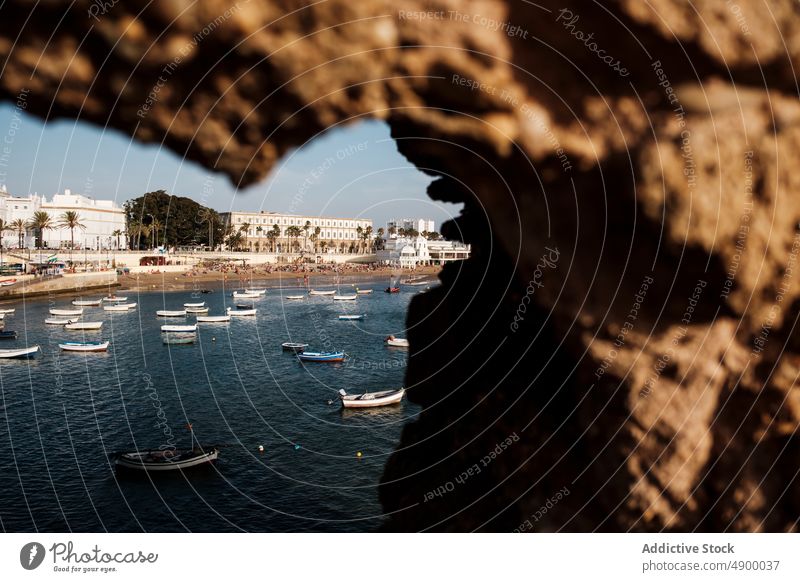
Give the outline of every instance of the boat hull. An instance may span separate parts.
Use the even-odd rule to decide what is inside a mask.
[[[334,363],[339,362],[343,362],[345,358],[345,354],[343,352],[329,353],[306,352],[302,353],[298,353],[297,356],[300,361],[307,362]]]
[[[183,470],[212,463],[217,460],[219,454],[217,449],[213,449],[204,453],[192,454],[184,459],[187,453],[183,453],[174,460],[151,460],[153,453],[159,453],[163,454],[163,451],[149,451],[120,454],[115,463],[118,469],[127,469],[136,471],[157,472],[163,472],[179,470]]]
[[[199,323],[222,323],[230,321],[230,315],[225,315],[223,316],[198,316],[195,320]]]
[[[37,345],[28,348],[14,349],[0,349],[0,358],[5,359],[21,359],[32,358],[39,350],[39,346]]]
[[[397,390],[392,390],[356,395],[340,395],[343,408],[372,408],[392,405],[400,403],[404,394],[404,388]]]
[[[103,352],[107,351],[109,344],[108,340],[107,342],[89,343],[67,343],[59,344],[59,348],[64,351],[81,352]]]

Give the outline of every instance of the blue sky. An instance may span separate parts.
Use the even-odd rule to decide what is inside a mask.
[[[161,189],[171,193],[192,198],[221,212],[232,210],[263,210],[303,214],[372,218],[376,227],[383,226],[389,218],[434,218],[438,229],[444,221],[459,213],[460,206],[432,201],[425,192],[431,178],[419,172],[398,153],[385,124],[377,121],[360,122],[319,136],[304,147],[290,152],[263,182],[237,192],[225,176],[213,173],[156,145],[143,145],[114,130],[106,130],[88,123],[60,120],[44,123],[38,118],[24,114],[14,123],[14,106],[4,103],[0,108],[0,138],[9,148],[7,167],[0,168],[0,183],[4,182],[13,196],[36,192],[47,197],[66,188],[98,198],[111,198],[120,204],[145,192]]]

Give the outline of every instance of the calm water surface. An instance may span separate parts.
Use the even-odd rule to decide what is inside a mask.
[[[352,302],[333,302],[330,297],[311,297],[301,301],[285,301],[284,296],[303,292],[296,289],[272,289],[257,303],[257,318],[234,318],[230,324],[201,324],[196,345],[162,345],[156,309],[181,309],[184,302],[206,301],[211,314],[221,314],[233,301],[229,292],[124,293],[139,306],[129,313],[110,313],[96,307],[85,308],[83,321],[104,321],[100,332],[72,332],[43,324],[50,307],[69,308],[71,296],[15,303],[16,313],[6,317],[5,329],[19,331],[19,339],[1,342],[2,348],[38,344],[43,348],[34,360],[0,360],[0,527],[5,531],[361,531],[377,528],[382,521],[376,486],[387,458],[397,443],[403,425],[419,411],[407,402],[383,410],[343,412],[336,398],[338,390],[387,389],[403,385],[407,351],[384,346],[383,338],[390,333],[403,337],[407,305],[414,291],[391,295],[382,292],[384,285],[374,284],[375,292]],[[132,478],[115,474],[109,454],[117,451],[157,447],[167,442],[166,426],[179,446],[191,445],[190,422],[197,442],[224,445],[216,467],[180,474]],[[280,344],[287,340],[307,342],[312,350],[342,349],[354,358],[345,364],[300,364],[294,356],[281,350]],[[59,352],[59,341],[111,340],[109,353],[81,354]],[[338,321],[338,313],[367,313],[364,321]],[[170,318],[166,323],[182,323],[184,319]]]

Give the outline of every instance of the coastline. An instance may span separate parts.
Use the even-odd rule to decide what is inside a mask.
[[[141,292],[148,291],[186,291],[208,289],[239,289],[247,287],[286,288],[305,288],[304,275],[308,275],[309,287],[322,287],[335,285],[337,277],[342,284],[352,285],[358,283],[373,284],[379,281],[386,281],[387,287],[392,279],[399,280],[408,277],[425,276],[438,282],[439,267],[424,267],[414,271],[400,270],[391,268],[337,273],[325,271],[321,272],[286,272],[282,271],[247,273],[234,273],[210,272],[201,274],[173,273],[175,272],[148,273],[120,276],[118,280],[120,292],[128,290]]]

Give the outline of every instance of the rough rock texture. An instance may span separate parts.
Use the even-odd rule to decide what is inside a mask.
[[[367,116],[387,120],[401,152],[424,171],[441,177],[429,187],[432,198],[466,203],[462,217],[447,225],[450,233],[474,244],[473,259],[444,269],[442,288],[415,298],[408,317],[412,349],[407,381],[410,398],[425,407],[387,465],[380,492],[391,530],[795,530],[798,514],[800,344],[793,333],[798,318],[799,176],[793,162],[800,148],[800,106],[795,71],[800,70],[800,4],[792,0],[694,0],[539,1],[441,0],[394,2],[332,0],[311,6],[287,1],[199,2],[95,4],[38,3],[11,1],[0,10],[1,97],[10,101],[27,88],[28,110],[45,117],[68,116],[118,128],[146,142],[159,142],[243,185],[262,178],[283,153],[329,127]],[[422,19],[398,11],[444,11]]]

